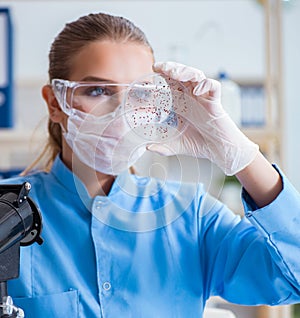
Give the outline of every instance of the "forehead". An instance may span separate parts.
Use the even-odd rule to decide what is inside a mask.
[[[87,77],[95,77],[108,80],[119,83],[129,83],[146,74],[152,73],[153,55],[150,49],[146,46],[138,43],[130,42],[121,43],[109,41],[97,41],[90,43],[81,50],[72,60],[69,80],[79,81]]]

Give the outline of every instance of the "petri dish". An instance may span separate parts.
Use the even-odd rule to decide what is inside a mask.
[[[190,95],[187,89],[182,83],[156,73],[152,73],[133,82],[125,92],[123,103],[125,117],[130,128],[137,136],[145,141],[156,142],[166,142],[181,135],[187,127],[186,115],[188,111],[188,102]]]

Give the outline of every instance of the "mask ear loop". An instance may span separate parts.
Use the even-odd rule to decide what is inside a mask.
[[[67,133],[67,131],[63,125],[64,124],[60,123],[59,124],[61,128],[62,133],[65,134]],[[68,120],[68,119],[67,118],[67,120]]]

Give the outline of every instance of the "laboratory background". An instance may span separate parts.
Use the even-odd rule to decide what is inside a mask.
[[[298,166],[300,152],[299,133],[300,107],[300,35],[300,0],[163,0],[158,1],[138,0],[66,0],[54,1],[36,0],[0,1],[0,178],[5,178],[16,174],[29,164],[40,152],[47,138],[46,127],[47,119],[46,106],[41,96],[41,87],[47,82],[48,54],[53,39],[68,21],[72,21],[85,14],[99,11],[123,16],[130,19],[145,32],[154,50],[156,61],[172,60],[201,69],[208,76],[220,80],[222,84],[224,106],[244,132],[258,144],[269,160],[277,163],[300,192],[300,172]],[[227,204],[237,213],[242,213],[240,202],[240,187],[234,178],[225,177],[218,169],[204,160],[198,160],[186,157],[161,157],[147,154],[136,164],[139,172],[159,177],[203,182],[209,191]],[[254,308],[229,304],[217,298],[209,301],[209,306],[231,310],[237,318],[300,318],[298,306],[269,307],[265,306]]]

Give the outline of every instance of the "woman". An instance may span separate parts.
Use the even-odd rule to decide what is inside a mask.
[[[273,305],[293,303],[300,301],[300,280],[299,249],[300,197],[280,170],[268,163],[256,146],[242,134],[223,110],[220,101],[220,84],[206,77],[201,71],[172,62],[154,64],[153,52],[143,33],[126,19],[103,14],[92,14],[67,24],[51,46],[49,72],[50,84],[43,87],[42,93],[49,110],[49,142],[46,148],[50,154],[45,170],[5,181],[7,183],[20,183],[27,179],[32,185],[31,196],[42,212],[44,244],[22,248],[20,278],[9,282],[9,293],[28,317],[145,317],[201,317],[207,298],[217,294],[231,302],[248,305],[266,304]],[[190,95],[186,120],[189,124],[181,135],[164,143],[138,142],[131,135],[118,106],[110,109],[104,102],[96,108],[85,98],[83,103],[78,92],[89,90],[89,97],[104,96],[110,101],[132,82],[154,71],[167,79],[168,83],[181,85]],[[184,184],[139,177],[126,171],[147,149],[164,155],[183,154],[207,158],[220,167],[228,175],[235,175],[244,187],[242,197],[247,217],[241,220],[219,202],[208,195],[202,185]],[[112,88],[117,89],[113,95],[107,92]]]

